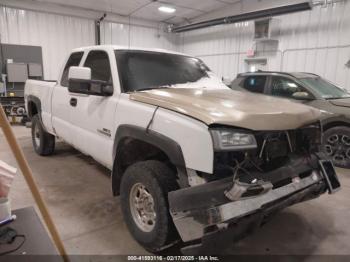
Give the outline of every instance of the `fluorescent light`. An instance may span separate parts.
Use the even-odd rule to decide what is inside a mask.
[[[167,13],[173,13],[177,10],[175,8],[167,6],[160,6],[158,9],[159,11]]]

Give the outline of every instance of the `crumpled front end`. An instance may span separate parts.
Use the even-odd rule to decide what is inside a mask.
[[[288,206],[317,197],[331,188],[329,180],[337,180],[333,165],[330,169],[325,168],[329,163],[324,162],[317,149],[318,141],[315,126],[309,126],[300,130],[256,133],[257,148],[253,150],[234,152],[216,152],[214,174],[197,174],[208,182],[171,192],[168,194],[170,210],[175,225],[183,241],[189,245],[182,250],[186,254],[193,254],[214,253],[217,247],[222,247],[234,240],[238,240],[265,223],[272,214]]]

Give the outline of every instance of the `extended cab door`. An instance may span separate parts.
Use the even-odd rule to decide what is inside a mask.
[[[52,123],[55,133],[60,137],[64,139],[68,143],[72,144],[73,140],[71,134],[71,108],[70,101],[71,97],[68,90],[68,74],[70,66],[78,66],[80,63],[85,52],[75,52],[70,55],[67,61],[62,73],[60,80],[54,88],[52,95]]]
[[[117,91],[114,85],[114,92],[112,96],[100,96],[81,94],[70,93],[73,99],[75,99],[75,105],[71,107],[71,112],[72,136],[74,139],[73,145],[78,149],[84,153],[91,156],[99,162],[108,167],[112,167],[112,152],[114,137],[112,137],[114,125],[115,114],[120,92]],[[91,76],[92,80],[101,80],[106,81],[112,86],[118,81],[118,76],[113,76],[117,79],[113,79],[111,67],[112,63],[116,68],[114,54],[111,50],[110,54],[104,50],[92,50],[87,53],[86,57],[81,66],[87,67],[91,68]]]

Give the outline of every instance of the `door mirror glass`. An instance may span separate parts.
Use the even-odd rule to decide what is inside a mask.
[[[91,69],[87,67],[74,67],[69,68],[69,86],[68,88],[69,92],[76,93],[92,95],[101,96],[111,96],[113,93],[113,88],[112,84],[111,84],[106,81],[100,80],[91,80]]]
[[[295,93],[294,92],[292,96],[294,99],[301,100],[310,100],[312,99],[308,93],[306,92],[296,92]]]

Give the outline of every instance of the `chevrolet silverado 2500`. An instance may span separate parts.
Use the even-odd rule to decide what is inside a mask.
[[[52,155],[55,147],[55,138],[60,137],[66,142],[110,169],[113,195],[120,195],[123,216],[132,236],[149,251],[157,252],[181,239],[186,244],[182,250],[186,254],[215,252],[213,243],[229,243],[226,239],[239,239],[256,227],[265,223],[271,214],[287,206],[316,197],[327,191],[334,193],[340,186],[331,162],[324,160],[318,150],[321,137],[320,112],[316,109],[286,100],[238,91],[233,91],[223,84],[206,66],[201,60],[181,54],[158,50],[130,49],[113,46],[96,46],[74,49],[68,58],[56,83],[32,80],[27,81],[25,87],[25,98],[27,111],[32,121],[32,139],[34,150],[40,155]]]

